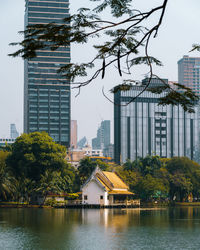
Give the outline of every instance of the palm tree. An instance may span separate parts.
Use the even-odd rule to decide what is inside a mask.
[[[0,151],[0,197],[1,197],[5,200],[6,200],[10,197],[13,197],[16,190],[16,179],[14,178],[9,170],[9,169],[6,165],[6,159],[9,153],[8,152]]]
[[[60,187],[58,179],[61,179],[58,177],[61,177],[58,172],[54,172],[47,170],[46,170],[44,174],[45,175],[41,175],[40,182],[39,181],[39,186],[36,188],[35,189],[36,193],[42,194],[44,198],[43,200],[43,204],[45,202],[46,198],[49,193],[54,193],[58,194],[62,192],[61,188]]]

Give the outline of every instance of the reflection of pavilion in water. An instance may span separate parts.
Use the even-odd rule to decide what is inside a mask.
[[[113,230],[118,232],[126,230],[129,226],[138,226],[140,223],[140,210],[138,209],[131,210],[111,209],[102,209],[98,210],[94,209],[83,209],[82,212],[82,223],[87,225],[89,224],[100,225],[106,228],[112,228]]]

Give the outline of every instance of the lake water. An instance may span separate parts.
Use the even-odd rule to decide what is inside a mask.
[[[154,249],[158,250],[169,249],[200,249],[200,207],[187,207],[185,208],[174,208],[158,210],[135,210],[89,209],[81,210],[59,209],[0,209],[0,250],[23,250],[41,250],[45,249],[49,250],[53,249],[60,250],[68,249],[77,250],[82,249],[86,250],[129,249]]]

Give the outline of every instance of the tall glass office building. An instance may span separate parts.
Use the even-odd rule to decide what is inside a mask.
[[[60,47],[57,51],[52,51],[49,49],[44,49],[37,51],[37,57],[29,60],[25,60],[24,81],[24,132],[27,133],[37,131],[45,131],[57,142],[68,147],[70,143],[70,82],[57,73],[57,70],[62,66],[70,62],[70,47]],[[52,22],[62,24],[62,20],[69,15],[69,0],[26,0],[25,19],[25,26],[35,24],[46,24]]]
[[[175,156],[186,156],[199,162],[199,135],[200,125],[198,121],[199,113],[199,106],[195,107],[195,113],[190,114],[184,111],[180,105],[176,106],[169,105],[167,106],[159,106],[158,103],[160,97],[166,95],[166,93],[157,94],[147,91],[143,93],[133,102],[126,106],[124,105],[143,90],[147,81],[146,78],[143,82],[143,86],[134,86],[128,91],[120,91],[114,94],[114,100],[117,105],[114,106],[114,154],[115,162],[119,163],[124,162],[128,159],[133,161],[139,157],[144,157],[147,155],[158,155],[164,158],[169,158]],[[152,85],[158,85],[158,79],[152,79]]]

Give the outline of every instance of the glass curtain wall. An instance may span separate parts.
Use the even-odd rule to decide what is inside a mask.
[[[144,157],[147,155],[158,155],[163,158],[177,156],[186,156],[199,162],[199,155],[198,157],[199,147],[199,106],[194,107],[196,112],[192,114],[184,112],[181,106],[158,106],[158,98],[166,94],[164,93],[160,94],[160,95],[152,93],[148,91],[145,92],[133,102],[126,106],[124,104],[128,102],[133,97],[137,95],[144,87],[138,86],[133,86],[131,90],[127,91],[121,91],[120,93],[116,93],[114,99],[117,104],[114,108],[114,123],[115,161],[119,163],[124,162],[128,159],[133,160],[137,159],[137,157]]]

